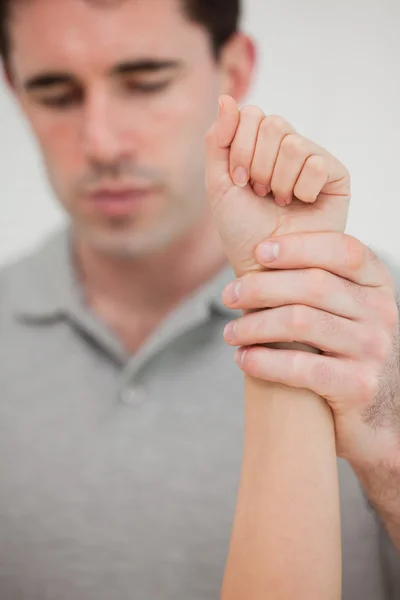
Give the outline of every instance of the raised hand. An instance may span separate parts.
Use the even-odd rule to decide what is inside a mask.
[[[346,168],[335,158],[320,146],[298,134],[294,128],[282,118],[277,116],[266,116],[262,110],[254,106],[247,106],[240,110],[231,96],[222,96],[220,103],[220,113],[206,136],[207,160],[206,185],[211,208],[228,257],[237,275],[261,268],[255,257],[255,250],[259,243],[271,236],[297,232],[326,231],[344,232],[347,219],[350,196],[350,177]]]

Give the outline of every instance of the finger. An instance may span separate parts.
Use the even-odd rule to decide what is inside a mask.
[[[343,407],[350,412],[355,408],[359,408],[360,402],[365,403],[365,407],[369,406],[376,396],[379,388],[379,378],[375,369],[371,368],[368,363],[364,364],[348,359],[341,359],[302,351],[274,349],[257,346],[240,348],[236,353],[235,360],[241,369],[249,375],[262,380],[279,383],[291,387],[308,389],[327,400],[333,410],[340,410],[343,414]]]
[[[230,96],[222,96],[220,100],[220,108],[218,116],[215,122],[207,133],[205,138],[206,144],[206,187],[209,194],[210,201],[217,200],[232,184],[232,180],[229,171],[229,167],[230,145],[235,135],[239,120],[239,112],[235,101]]]
[[[323,157],[328,175],[326,183],[321,191],[328,195],[338,194],[348,197],[350,194],[350,178],[349,173],[345,166],[335,157],[324,148],[311,140],[302,136],[297,135],[292,139],[285,139],[284,149],[290,153],[295,152],[302,154],[305,159],[315,156]],[[348,184],[347,187],[343,185],[343,180],[346,180]]]
[[[251,167],[250,176],[252,183],[254,192],[260,196],[264,196],[271,192],[271,181],[274,168],[281,142],[284,137],[290,133],[295,133],[295,129],[286,121],[282,117],[275,115],[265,116],[259,127],[255,151]]]
[[[231,145],[230,158],[230,170],[231,176],[235,184],[240,187],[246,186],[250,178],[250,170],[253,159],[259,127],[264,117],[262,110],[254,106],[246,106],[240,112],[240,120],[233,140]]]
[[[351,320],[362,320],[368,317],[375,308],[380,304],[381,298],[380,294],[373,298],[377,293],[376,289],[357,285],[327,271],[316,268],[308,269],[274,270],[255,272],[244,276],[230,283],[223,291],[222,298],[225,305],[229,308],[247,310],[267,308],[274,308],[287,305],[299,304],[322,310]]]
[[[288,134],[282,141],[279,150],[271,182],[271,188],[275,198],[276,203],[281,206],[285,206],[292,201],[296,184],[302,170],[307,160],[316,151],[316,145],[305,138],[297,134]]]
[[[382,331],[378,334],[373,327],[362,325],[353,321],[316,309],[302,305],[291,305],[268,310],[264,310],[246,315],[228,324],[225,329],[224,334],[225,341],[229,344],[235,346],[249,346],[279,342],[299,342],[335,356],[351,358],[375,358],[376,349],[371,346],[378,341],[382,346],[382,353],[391,345],[391,339],[388,333]]]
[[[311,232],[286,234],[269,239],[256,248],[256,258],[261,265],[266,266],[270,269],[291,269],[318,268],[330,272],[359,285],[374,287],[387,286],[393,290],[393,281],[389,271],[368,247],[355,237],[337,232]],[[271,252],[271,243],[273,252]]]
[[[220,148],[229,148],[234,139],[240,119],[240,113],[235,100],[230,96],[224,95],[220,97],[219,104],[220,108],[217,120],[217,129],[218,141]]]
[[[307,203],[312,203],[316,201],[321,191],[327,182],[329,177],[327,160],[324,156],[318,155],[311,155],[306,161],[295,185],[293,194],[295,198]]]

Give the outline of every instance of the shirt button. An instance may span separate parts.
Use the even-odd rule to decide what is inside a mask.
[[[137,387],[126,388],[122,393],[122,399],[123,403],[132,407],[136,407],[140,405],[144,402],[146,396],[144,388],[136,386]]]

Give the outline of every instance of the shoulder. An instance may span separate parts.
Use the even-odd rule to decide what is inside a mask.
[[[10,318],[17,313],[20,307],[26,307],[35,306],[41,300],[48,287],[48,282],[55,278],[54,269],[57,254],[56,249],[61,246],[64,232],[58,232],[47,237],[30,250],[20,257],[6,264],[0,268],[0,321]]]
[[[0,268],[0,312],[3,313],[8,308],[12,308],[13,304],[21,297],[25,296],[26,292],[26,285],[31,277],[32,268],[34,265],[34,259],[36,252],[33,251],[7,263]]]

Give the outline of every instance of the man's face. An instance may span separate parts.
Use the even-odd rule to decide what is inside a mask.
[[[105,251],[123,255],[141,255],[161,248],[176,239],[193,225],[204,209],[204,135],[215,117],[221,85],[221,72],[212,54],[208,34],[203,28],[188,21],[181,13],[179,0],[35,0],[15,3],[10,28],[12,44],[11,71],[16,91],[40,145],[52,186],[73,222],[75,229],[82,239]]]

